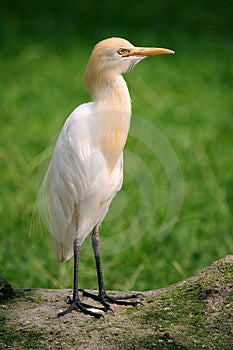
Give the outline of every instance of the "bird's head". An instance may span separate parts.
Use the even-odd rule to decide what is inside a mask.
[[[86,81],[89,91],[92,90],[92,85],[93,81],[101,79],[102,76],[107,76],[111,77],[113,75],[120,75],[127,72],[132,69],[135,65],[143,59],[149,56],[165,54],[172,54],[175,52],[167,49],[159,48],[153,48],[137,47],[133,46],[130,42],[124,39],[120,38],[110,38],[99,42],[94,48],[91,55],[87,68],[86,73]]]

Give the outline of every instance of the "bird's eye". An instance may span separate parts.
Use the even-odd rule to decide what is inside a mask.
[[[121,48],[117,51],[118,53],[118,54],[124,57],[127,57],[130,52],[130,50],[126,48]]]

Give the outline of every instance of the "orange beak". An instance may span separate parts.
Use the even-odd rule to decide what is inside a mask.
[[[163,48],[152,48],[136,47],[132,47],[134,48],[130,48],[126,53],[125,51],[122,55],[122,57],[136,56],[140,56],[144,57],[157,55],[168,54],[174,54],[175,52],[171,50]]]

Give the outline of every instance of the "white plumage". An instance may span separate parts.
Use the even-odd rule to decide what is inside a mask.
[[[81,244],[94,227],[102,222],[107,212],[112,199],[121,188],[123,175],[123,158],[121,153],[113,169],[109,170],[107,161],[100,147],[102,138],[105,136],[98,131],[98,126],[102,115],[95,112],[95,103],[89,103],[82,105],[75,110],[66,121],[57,142],[49,169],[50,190],[51,222],[52,233],[56,248],[59,262],[65,261],[73,256],[73,244],[75,237],[79,237]]]
[[[74,110],[65,123],[57,141],[52,158],[42,189],[49,187],[49,201],[50,221],[49,225],[55,245],[59,262],[67,261],[74,253],[74,291],[70,307],[58,316],[64,315],[77,307],[80,311],[97,317],[101,316],[98,309],[95,313],[92,308],[80,302],[78,294],[78,266],[80,250],[82,243],[89,233],[93,230],[92,242],[95,255],[99,288],[99,296],[88,295],[102,303],[105,311],[110,308],[107,301],[126,305],[136,305],[137,302],[122,301],[129,298],[116,298],[108,296],[105,291],[100,260],[99,235],[99,227],[106,215],[113,198],[122,186],[123,176],[123,152],[130,126],[131,110],[131,102],[127,86],[122,74],[133,68],[139,61],[148,56],[174,53],[170,50],[155,48],[141,48],[135,47],[125,39],[117,38],[111,38],[102,41],[96,45],[90,58],[86,72],[86,85],[95,102],[83,104]]]

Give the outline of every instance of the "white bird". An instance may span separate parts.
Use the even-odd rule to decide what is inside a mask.
[[[110,309],[109,303],[114,303],[126,305],[137,305],[137,301],[125,301],[138,295],[119,297],[112,297],[106,294],[103,279],[100,258],[100,247],[99,228],[107,213],[111,202],[114,197],[121,188],[123,179],[123,152],[130,126],[131,110],[131,101],[127,86],[122,74],[127,72],[143,59],[149,56],[164,54],[174,54],[171,50],[159,48],[147,48],[135,47],[125,39],[119,38],[109,38],[98,43],[94,48],[88,64],[85,77],[88,90],[93,97],[94,102],[85,103],[76,108],[67,119],[58,138],[47,174],[46,181],[48,181],[50,197],[50,227],[57,254],[58,261],[63,262],[69,259],[74,255],[74,281],[73,298],[69,301],[71,305],[64,311],[60,312],[58,316],[64,315],[75,309],[96,317],[100,317],[101,313]],[[82,303],[79,298],[78,280],[79,260],[81,245],[92,230],[92,242],[96,263],[99,292],[97,296],[82,290],[83,295],[91,297],[101,303],[104,307],[98,308]]]

